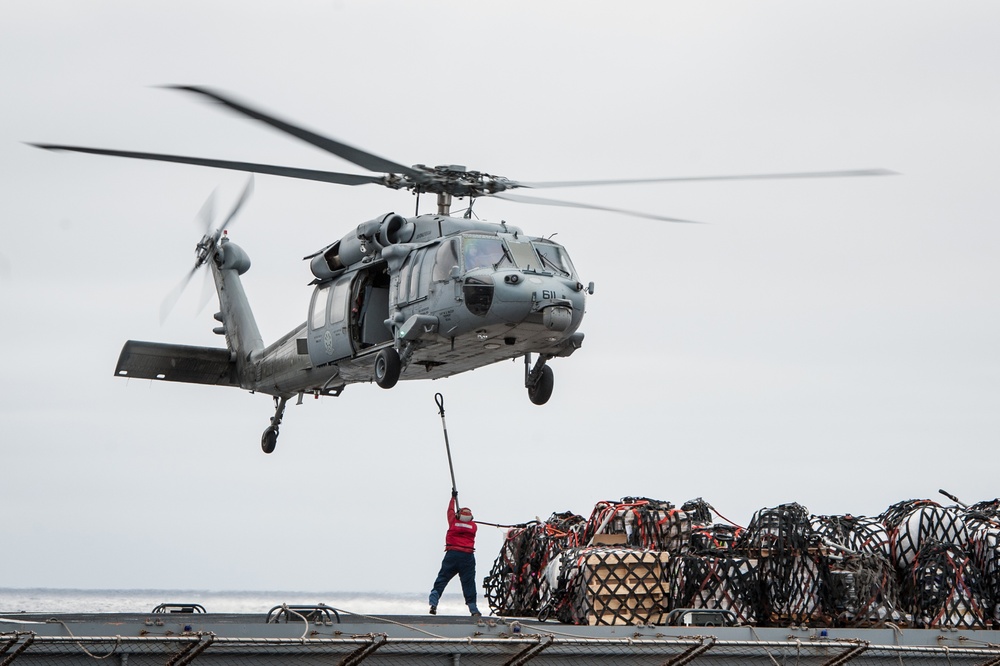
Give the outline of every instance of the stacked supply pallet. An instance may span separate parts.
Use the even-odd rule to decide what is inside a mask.
[[[982,502],[969,507],[966,522],[969,534],[969,555],[984,579],[985,593],[991,603],[987,614],[994,622],[1000,620],[1000,519],[1000,499],[987,502]]]
[[[830,576],[830,612],[835,626],[866,627],[884,626],[885,621],[904,625],[905,619],[901,609],[896,572],[890,560],[890,541],[887,529],[879,519],[858,516],[846,515],[811,516],[811,526],[822,542]]]
[[[774,508],[762,509],[755,514],[734,548],[757,564],[760,587],[761,617],[774,626],[824,623],[827,619],[829,584],[829,570],[820,550],[820,539],[811,526],[808,509],[798,504],[786,504]]]
[[[512,616],[530,616],[538,613],[540,596],[539,584],[543,573],[551,560],[565,549],[578,546],[580,542],[580,534],[585,522],[584,518],[570,512],[554,513],[543,523],[535,523],[514,528],[509,530],[490,575],[484,581],[485,596],[493,613]]]
[[[591,625],[639,625],[662,624],[667,614],[668,572],[669,554],[659,551],[603,546],[594,546],[564,550],[550,565],[542,586],[546,615],[553,614],[562,622]]]
[[[910,500],[892,505],[880,517],[889,530],[892,556],[902,583],[903,601],[911,625],[923,628],[952,627],[985,627],[991,620],[993,609],[989,597],[989,584],[983,580],[979,570],[967,554],[970,543],[965,511],[956,507],[943,507],[930,500]]]
[[[574,514],[555,514],[545,523],[511,531],[485,587],[491,609],[500,614],[554,616],[564,621],[592,624],[643,624],[669,621],[718,621],[764,626],[968,628],[995,627],[1000,623],[1000,500],[946,507],[928,499],[898,502],[876,517],[844,515],[811,515],[805,507],[794,503],[758,510],[746,528],[712,523],[714,508],[699,498],[676,508],[667,501],[628,497],[619,502],[598,502],[587,521]]]
[[[713,554],[688,554],[677,557],[671,563],[670,573],[669,610],[684,609],[719,611],[727,613],[740,624],[757,624],[759,620],[759,607],[758,601],[759,582],[757,562],[731,553]]]
[[[687,551],[690,543],[691,523],[687,513],[669,502],[644,498],[625,497],[620,502],[600,501],[592,511],[583,533],[585,543],[592,543],[598,535],[623,535],[625,544],[634,548],[658,550],[679,554]]]

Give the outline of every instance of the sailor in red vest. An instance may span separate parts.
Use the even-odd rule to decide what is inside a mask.
[[[440,597],[450,580],[457,574],[460,578],[465,601],[472,616],[479,617],[481,614],[476,604],[475,563],[474,549],[477,526],[473,519],[472,511],[468,508],[458,508],[457,491],[453,491],[448,507],[447,514],[449,528],[446,535],[445,556],[429,597],[430,614],[436,614]]]

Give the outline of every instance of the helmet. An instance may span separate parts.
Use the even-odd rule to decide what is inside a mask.
[[[464,522],[472,522],[473,518],[472,510],[467,507],[459,508],[458,515],[458,520]]]

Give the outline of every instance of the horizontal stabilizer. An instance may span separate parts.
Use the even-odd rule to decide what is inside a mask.
[[[125,343],[119,358],[115,374],[120,377],[239,387],[235,364],[231,359],[231,353],[226,349],[136,341],[130,340]]]

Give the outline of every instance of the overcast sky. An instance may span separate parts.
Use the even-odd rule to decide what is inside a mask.
[[[0,544],[0,587],[148,588],[419,592],[428,591],[440,562],[450,481],[435,393],[442,392],[460,494],[482,520],[516,523],[567,509],[588,516],[596,502],[631,495],[673,501],[702,497],[744,526],[757,509],[795,501],[817,514],[876,515],[895,502],[950,491],[966,502],[996,498],[1000,383],[1000,187],[1000,5],[993,2],[585,2],[164,2],[8,0],[0,4],[0,369],[0,505],[6,524]],[[584,280],[596,283],[582,327],[587,340],[572,358],[554,360],[555,392],[544,408],[528,402],[520,360],[436,382],[402,382],[389,392],[370,384],[287,409],[276,453],[264,456],[258,440],[274,409],[268,397],[230,389],[119,379],[112,372],[125,339],[220,346],[210,306],[198,314],[200,284],[194,283],[163,326],[159,305],[192,264],[199,207],[216,187],[223,202],[237,198],[246,177],[208,168],[39,151],[22,142],[50,142],[273,163],[360,173],[362,169],[162,84],[210,85],[312,129],[404,164],[458,164],[520,180],[569,180],[885,168],[901,175],[870,178],[626,186],[546,191],[545,195],[702,221],[703,225],[668,224],[603,213],[480,200],[477,213],[564,243]],[[307,256],[378,214],[413,211],[413,197],[373,186],[355,188],[259,176],[254,196],[230,234],[254,260],[243,282],[267,343],[303,322],[310,295]],[[484,526],[478,543],[479,579],[488,574],[504,533]]]

